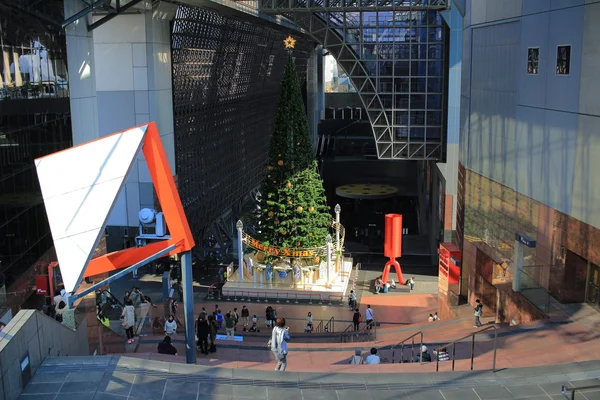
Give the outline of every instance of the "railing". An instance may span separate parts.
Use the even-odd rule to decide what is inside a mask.
[[[331,317],[325,324],[325,320],[321,320],[319,324],[317,326],[314,331],[316,333],[321,333],[325,332],[327,333],[331,333],[335,331],[334,324],[334,317]]]
[[[262,302],[267,303],[271,300],[275,300],[275,304],[284,301],[287,303],[293,302],[298,305],[298,299],[307,298],[308,300],[308,304],[313,304],[313,301],[317,302],[321,305],[327,301],[318,293],[300,293],[296,292],[292,293],[288,292],[265,291],[255,290],[248,290],[228,289],[226,295],[221,294],[222,290],[215,291],[214,287],[218,282],[209,286],[208,299],[215,299],[222,300],[223,298],[228,301],[252,301],[254,297],[256,302]],[[329,295],[328,300],[330,306],[332,301]],[[217,292],[217,298],[214,297],[214,292]]]
[[[420,335],[419,358],[420,363],[422,363],[422,358],[423,336],[423,331],[419,331],[406,338],[392,347],[392,363],[395,363],[395,352],[397,347],[400,346],[400,362],[404,362],[404,346],[407,341],[411,340],[411,362],[413,362],[415,358],[414,355],[414,344],[415,346],[414,340],[417,335]]]
[[[340,335],[340,342],[344,343],[349,342],[357,342],[372,341],[376,340],[377,330],[377,324],[374,319],[371,324],[367,325],[358,331],[354,331],[349,329],[353,329],[353,324],[349,325]]]
[[[320,322],[314,330],[315,333],[319,333],[323,332],[323,322],[325,321],[321,320]]]
[[[222,287],[223,286],[219,287],[216,286],[220,284],[224,285],[226,283],[222,281],[217,281],[219,282],[215,282],[208,287],[207,292],[207,299],[215,299],[215,290],[217,293],[219,301],[221,299]]]
[[[445,349],[452,345],[452,371],[456,370],[455,369],[456,349],[456,344],[463,341],[464,339],[471,338],[470,370],[473,370],[474,366],[475,339],[475,336],[481,333],[489,330],[494,328],[493,351],[493,362],[492,371],[495,372],[496,370],[497,337],[497,326],[494,324],[452,342],[446,345],[438,347],[438,353],[441,348]],[[436,372],[440,371],[439,370],[439,357],[436,357]]]
[[[561,393],[565,399],[570,400],[575,400],[575,393],[578,391],[593,389],[599,389],[600,385],[596,385],[583,387],[575,387],[571,388],[564,385],[562,385],[561,389]],[[571,392],[570,395],[566,392]]]
[[[113,302],[113,304],[117,304],[122,308],[124,308],[124,304],[118,300],[119,299],[110,292],[111,291],[105,290],[104,289],[98,291],[100,295],[105,294],[111,299],[109,301]]]

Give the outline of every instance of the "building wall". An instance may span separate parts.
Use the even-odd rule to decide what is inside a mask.
[[[136,14],[121,15],[88,33],[85,19],[66,27],[69,76],[71,84],[71,105],[73,132],[73,144],[77,145],[151,121],[156,121],[172,172],[175,173],[174,136],[171,69],[170,32],[170,20],[155,18],[152,8],[141,8]],[[123,191],[119,195],[107,224],[113,226],[137,226],[139,209],[154,206],[153,185],[144,157],[140,154],[129,175]],[[80,1],[65,0],[65,15],[72,15],[84,6]]]
[[[259,185],[264,177],[270,136],[278,104],[282,78],[288,54],[282,42],[290,34],[289,30],[265,24],[259,20],[244,20],[207,9],[181,6],[173,22],[172,46],[175,136],[178,188],[193,234],[200,240],[205,228],[225,212],[240,202],[244,196]],[[298,41],[292,53],[305,100],[309,99],[309,108],[318,104],[314,91],[318,89],[315,74],[316,59],[309,63],[315,45],[299,34],[293,34]],[[311,70],[311,87],[307,88],[306,82],[309,66]]]
[[[27,383],[23,378],[21,371],[22,362],[27,356],[32,377],[46,357],[67,356],[84,356],[89,355],[87,325],[84,321],[75,331],[35,310],[20,310],[0,333],[0,398],[8,400],[16,400],[19,396]]]
[[[594,74],[600,61],[600,50],[595,22],[600,16],[600,1],[568,0],[508,0],[500,2],[489,0],[466,1],[463,35],[463,63],[461,93],[460,172],[459,185],[463,194],[459,196],[459,230],[464,229],[464,249],[463,288],[473,294],[482,275],[474,252],[482,251],[497,264],[506,261],[512,274],[515,232],[523,232],[537,240],[537,247],[525,251],[525,265],[536,280],[556,298],[567,303],[584,301],[586,273],[574,256],[565,257],[571,252],[593,263],[598,262],[600,215],[596,199],[600,197],[600,175],[591,172],[599,169],[600,163],[594,155],[600,150],[600,102],[597,95],[600,82]],[[502,312],[519,322],[536,317],[535,311],[524,305],[522,296],[494,281],[496,289],[502,288]],[[555,72],[558,45],[571,45],[570,70],[568,75],[559,75]],[[527,69],[528,51],[532,47],[539,47],[539,74],[529,74]],[[495,264],[489,284],[503,272]]]

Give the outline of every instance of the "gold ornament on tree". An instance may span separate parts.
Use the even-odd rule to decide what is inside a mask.
[[[288,188],[292,186],[291,182],[288,182],[286,185]]]
[[[273,211],[269,211],[268,214],[269,217],[273,217],[274,216],[274,212]]]
[[[308,235],[310,237],[314,236],[313,235],[312,232],[309,232]]]
[[[275,225],[279,225],[280,223],[280,221],[278,220],[276,220],[274,221]]]
[[[281,235],[286,235],[287,234],[287,230],[286,232],[285,230],[281,232],[283,234]]]
[[[299,241],[295,244],[299,247],[300,247],[301,243]]]
[[[309,207],[308,211],[310,212],[314,212],[315,208],[314,210],[314,207],[310,206],[312,207]]]
[[[302,212],[303,211],[303,207],[302,206],[298,206],[297,209],[298,212]]]
[[[277,164],[280,166],[283,166],[284,164],[283,160],[278,160]]]
[[[269,165],[268,168],[268,170],[273,170],[273,166]]]

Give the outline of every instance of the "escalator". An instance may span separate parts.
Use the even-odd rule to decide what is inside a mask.
[[[121,315],[125,305],[108,290],[100,290],[96,292],[96,302],[104,316],[108,318],[110,322],[109,329],[119,336],[125,338],[126,334],[121,322]],[[143,303],[135,308],[135,318],[134,335],[138,336],[147,320],[150,308],[150,303]],[[127,352],[134,351],[134,347],[130,350],[128,345]]]

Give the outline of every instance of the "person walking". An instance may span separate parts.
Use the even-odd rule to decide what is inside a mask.
[[[135,287],[134,287],[132,292],[130,293],[129,298],[132,302],[132,303],[135,309],[136,308],[143,302],[142,298],[142,294],[140,292],[139,288]]]
[[[277,361],[275,368],[276,371],[285,371],[287,364],[287,357],[288,353],[287,342],[291,339],[289,333],[289,327],[286,327],[286,323],[285,318],[281,317],[276,320],[275,328],[273,328],[271,338],[269,342],[270,347]]]
[[[244,327],[246,330],[249,324],[249,311],[245,305],[242,307],[241,314],[244,326]]]
[[[371,329],[372,328],[373,320],[374,313],[370,305],[367,305],[367,308],[365,312],[366,319],[367,329]]]
[[[353,321],[354,331],[358,331],[360,327],[360,323],[362,322],[362,317],[360,312],[358,308],[356,308],[353,315]]]
[[[271,306],[267,306],[265,312],[265,327],[269,328],[270,327],[271,327],[272,309],[272,307]]]
[[[481,315],[482,317],[482,312],[483,306],[478,298],[476,301],[476,305],[474,309],[475,322],[474,327],[476,327],[478,328],[482,326],[482,324],[480,320]]]
[[[208,318],[209,329],[209,333],[211,341],[211,345],[209,351],[209,352],[213,353],[216,352],[216,337],[218,329],[217,323],[214,316],[210,315]]]
[[[277,317],[277,313],[275,308],[272,308],[271,311],[271,325],[272,327],[276,326]]]
[[[128,298],[126,305],[123,310],[121,316],[122,321],[122,325],[125,330],[127,337],[127,343],[129,344],[134,342],[134,334],[133,329],[135,322],[135,311],[132,300]]]
[[[208,323],[206,319],[206,313],[201,313],[198,318],[197,322],[197,326],[196,328],[198,340],[197,346],[201,353],[202,354],[208,354],[208,338],[210,334],[210,328]]]
[[[239,321],[239,314],[237,310],[239,309],[235,308],[234,309],[232,315],[233,320],[234,318],[234,331],[237,331],[237,325]]]
[[[348,301],[349,301],[349,308],[352,312],[356,307],[357,303],[357,297],[355,292],[353,291],[355,290],[351,290]]]
[[[165,335],[170,336],[176,334],[177,324],[174,315],[170,315],[168,319],[165,323],[164,329]]]
[[[232,339],[230,340],[234,340],[234,334],[235,320],[232,315],[231,312],[228,312],[225,317],[225,325],[227,337],[227,340]]]
[[[309,311],[306,320],[306,324],[305,333],[312,333],[313,327],[313,319],[311,311],[310,313]]]

